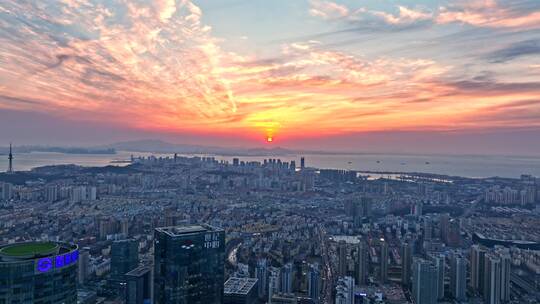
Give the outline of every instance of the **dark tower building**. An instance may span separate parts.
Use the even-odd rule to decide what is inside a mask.
[[[382,283],[386,283],[388,279],[388,243],[383,239],[381,239],[380,242],[380,271],[380,280]]]
[[[139,266],[124,275],[126,285],[125,296],[125,304],[147,304],[151,303],[152,279],[152,271],[151,267],[147,266]]]
[[[412,280],[412,297],[417,304],[435,304],[437,301],[437,276],[438,274],[436,265],[433,264],[424,260],[418,259],[413,262],[412,273],[413,271]]]
[[[357,271],[356,269],[357,278],[356,276],[357,284],[361,286],[365,285],[368,274],[369,273],[368,269],[369,265],[369,255],[367,243],[362,239],[358,245],[357,252]]]
[[[300,167],[302,170],[305,169],[305,158],[303,157],[301,157],[301,160]]]
[[[410,286],[412,269],[413,255],[413,246],[412,242],[404,242],[401,247],[401,254],[402,268],[401,279],[402,285],[406,286]]]
[[[224,230],[207,225],[188,225],[184,226],[156,228],[154,242],[154,304],[219,304],[223,303],[224,283],[225,236]]]
[[[347,245],[345,241],[340,241],[337,248],[338,254],[338,275],[341,276],[347,276],[348,265],[347,258]]]
[[[0,303],[28,303],[71,304],[77,304],[77,274],[78,246],[69,244],[52,242],[25,242],[0,246]]]
[[[137,240],[131,239],[127,239],[113,242],[111,250],[111,275],[113,279],[121,280],[125,274],[138,267],[139,262],[138,251],[139,244]]]

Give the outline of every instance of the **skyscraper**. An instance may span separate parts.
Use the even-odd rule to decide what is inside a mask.
[[[1,199],[6,201],[11,199],[13,196],[13,185],[10,183],[2,183],[2,194]]]
[[[443,299],[445,296],[445,286],[446,268],[445,257],[444,255],[440,255],[435,258],[435,264],[437,272],[437,286],[436,284],[437,299]]]
[[[88,248],[83,248],[80,252],[79,256],[78,267],[77,278],[78,284],[83,285],[84,285],[87,279],[89,274],[89,270],[90,254]]]
[[[267,294],[268,288],[268,270],[267,265],[268,267],[267,259],[263,258],[264,259],[260,259],[257,261],[256,272],[256,277],[258,280],[258,295],[260,299],[264,299]]]
[[[128,272],[134,269],[138,266],[139,262],[138,251],[139,244],[137,240],[131,239],[122,240],[113,242],[111,248],[111,277],[116,280],[122,280],[123,276]]]
[[[126,284],[125,297],[125,304],[150,304],[152,297],[152,268],[148,266],[140,266],[124,274],[124,279]]]
[[[361,240],[358,245],[357,252],[357,264],[356,275],[357,284],[359,285],[363,285],[366,283],[366,279],[368,275],[369,259],[369,255],[368,251],[367,244],[364,240]]]
[[[451,219],[448,223],[448,229],[446,238],[447,242],[448,245],[452,247],[457,247],[461,246],[461,231],[459,222],[455,219]]]
[[[402,283],[405,287],[410,285],[413,256],[413,247],[411,243],[409,242],[404,242],[401,247],[401,256],[402,266],[401,279]]]
[[[354,287],[355,283],[353,278],[349,276],[339,277],[336,286],[336,291],[335,304],[354,304]]]
[[[449,226],[450,217],[449,214],[445,213],[447,214],[441,214],[439,218],[439,226],[440,230],[441,238],[446,244],[447,242],[447,241]]]
[[[483,296],[486,304],[495,304],[504,303],[510,300],[510,287],[511,265],[511,257],[507,251],[488,252],[485,257],[484,290]]]
[[[307,277],[308,281],[308,294],[309,298],[311,298],[315,304],[318,304],[320,301],[320,273],[319,266],[316,262],[315,264],[311,264],[310,263]]]
[[[305,169],[305,159],[306,158],[302,157],[301,156],[300,165],[301,170]]]
[[[293,291],[293,281],[292,283],[293,277],[293,267],[292,263],[286,263],[281,269],[281,274],[280,291],[283,293],[292,293]]]
[[[413,263],[413,274],[412,289],[413,291],[412,296],[414,299],[416,304],[435,304],[437,301],[437,267],[433,264],[427,261],[420,259],[415,259]]]
[[[450,275],[450,293],[453,298],[459,301],[465,301],[467,297],[466,296],[466,260],[462,257],[458,255],[454,255],[451,260]]]
[[[431,218],[424,218],[423,225],[423,234],[424,240],[431,240],[432,238],[433,227]]]
[[[486,304],[497,304],[501,303],[501,261],[499,257],[489,254],[491,255],[486,255],[485,260],[484,290],[483,294],[484,298]]]
[[[363,219],[368,218],[371,214],[372,198],[363,196],[356,199],[352,202],[352,209],[353,223],[355,228],[357,228],[361,227]]]
[[[380,258],[380,278],[382,283],[386,282],[388,278],[388,243],[383,239],[381,239]]]
[[[279,285],[280,269],[275,267],[271,267],[270,270],[269,278],[268,299],[268,303],[272,303],[272,297],[279,292]]]
[[[191,225],[172,227],[156,228],[154,242],[154,304],[217,304],[223,302],[224,278],[225,243],[225,234],[223,230],[204,224],[202,225]]]
[[[0,247],[0,303],[37,303],[60,304],[77,304],[77,271],[78,249],[76,245],[52,242],[26,242],[6,245]]]
[[[347,246],[346,242],[342,240],[338,242],[338,248],[337,246],[338,256],[338,275],[341,276],[346,276],[347,274]]]
[[[510,299],[510,288],[511,266],[511,257],[509,253],[505,251],[499,252],[499,256],[501,261],[501,281],[500,286],[501,295],[500,297],[502,302],[508,302]]]
[[[472,245],[470,253],[470,285],[473,290],[478,293],[483,293],[484,289],[484,276],[485,260],[486,250],[478,245]]]

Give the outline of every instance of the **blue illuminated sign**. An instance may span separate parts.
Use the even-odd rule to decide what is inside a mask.
[[[45,273],[50,271],[54,269],[58,269],[75,263],[78,259],[79,253],[77,249],[75,251],[65,254],[52,257],[49,257],[38,259],[36,263],[36,268],[37,272],[41,273]]]
[[[50,258],[42,258],[37,261],[37,267],[36,267],[39,272],[47,272],[51,270],[52,270],[53,266],[52,259]]]

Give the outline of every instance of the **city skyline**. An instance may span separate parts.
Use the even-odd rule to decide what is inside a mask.
[[[536,56],[540,53],[540,3],[526,0],[498,1],[396,1],[388,4],[377,1],[200,1],[103,1],[65,1],[41,3],[5,1],[0,5],[0,117],[0,140],[17,144],[103,144],[115,141],[150,138],[193,144],[228,146],[257,146],[344,151],[356,150],[443,153],[517,154],[538,155],[540,127],[540,66]],[[273,138],[272,144],[264,143],[269,136]]]

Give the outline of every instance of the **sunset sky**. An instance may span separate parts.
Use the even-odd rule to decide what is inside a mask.
[[[461,150],[468,152],[534,153],[540,144],[540,0],[393,1],[375,0],[192,0],[133,1],[125,0],[81,0],[45,1],[2,0],[0,6],[0,140],[30,143],[93,143],[142,138],[163,138],[171,141],[213,145],[263,145],[267,136],[274,136],[273,146],[348,150],[368,148],[361,141],[383,150],[415,151],[415,147],[429,151]]]

